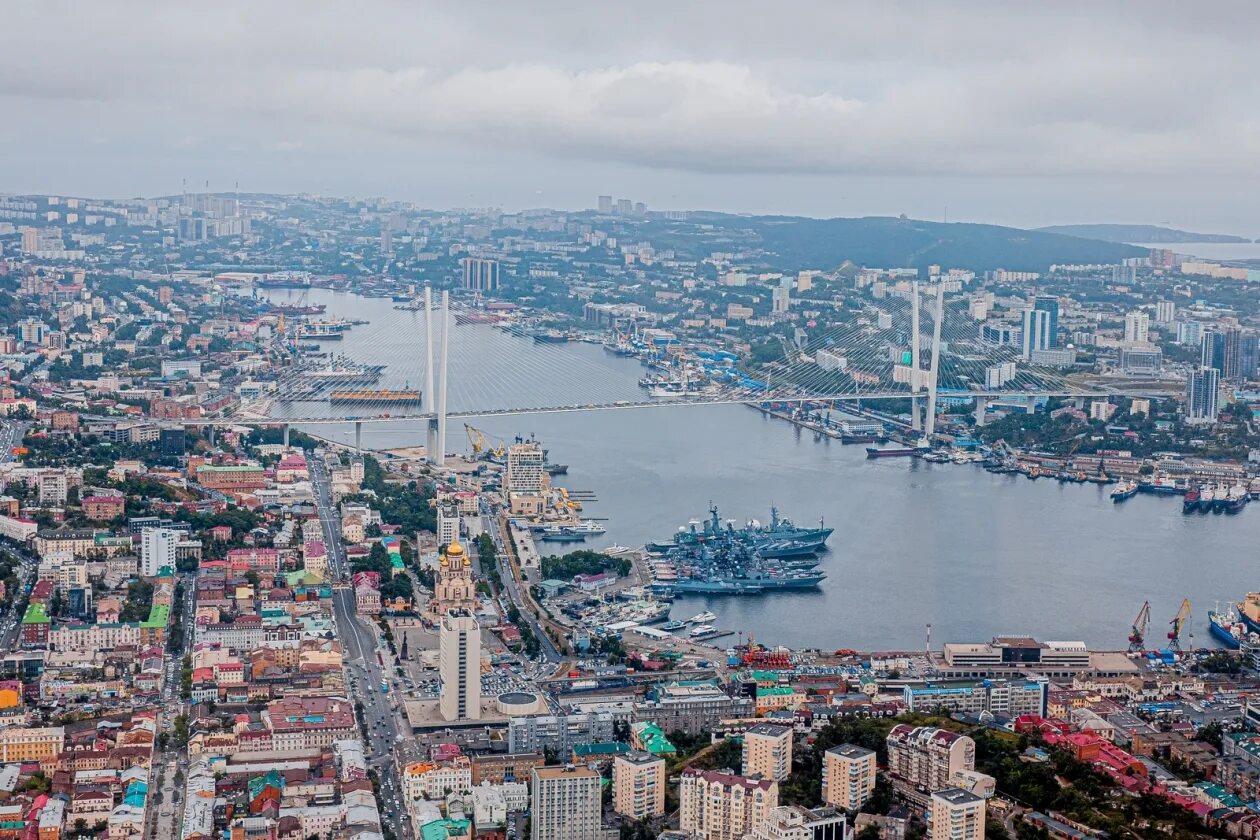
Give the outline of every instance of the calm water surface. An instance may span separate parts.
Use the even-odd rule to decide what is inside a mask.
[[[718,627],[749,632],[767,643],[885,649],[923,647],[926,624],[931,623],[933,642],[984,640],[996,634],[1028,634],[1051,640],[1082,640],[1098,648],[1124,648],[1130,623],[1144,599],[1153,603],[1152,640],[1160,640],[1182,597],[1192,598],[1194,644],[1210,645],[1205,612],[1217,603],[1260,587],[1260,502],[1236,516],[1182,516],[1179,500],[1140,496],[1116,506],[1106,488],[992,475],[975,466],[939,465],[904,459],[867,460],[863,447],[822,440],[743,406],[678,406],[478,419],[472,424],[500,438],[535,433],[570,470],[560,483],[597,494],[583,513],[608,519],[606,538],[587,546],[641,545],[705,515],[711,499],[724,518],[768,520],[770,505],[805,525],[822,518],[836,530],[820,568],[829,575],[818,591],[745,598],[686,598],[675,602],[675,618],[712,608]],[[638,362],[613,357],[594,345],[543,346],[481,326],[453,327],[451,407],[520,406],[640,398]],[[374,322],[354,329],[341,345],[354,358],[391,364],[390,376],[421,383],[422,316],[393,311],[390,301],[312,291],[310,300],[330,303],[329,312]],[[396,447],[424,443],[420,423],[364,428],[365,446]],[[451,421],[448,451],[467,451],[461,421]],[[319,431],[349,442],[351,433]]]

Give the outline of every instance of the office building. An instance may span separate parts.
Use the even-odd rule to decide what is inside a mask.
[[[857,811],[873,793],[876,779],[876,765],[877,757],[874,751],[852,744],[843,744],[828,749],[824,754],[822,773],[822,797],[826,804],[849,811]]]
[[[850,837],[845,814],[832,808],[822,808],[812,809],[797,805],[775,807],[771,810],[764,821],[746,836],[746,840],[846,840]]]
[[[1034,310],[1047,312],[1049,317],[1048,332],[1048,342],[1047,347],[1055,347],[1058,343],[1060,309],[1058,297],[1051,295],[1040,295],[1035,297],[1033,306]]]
[[[681,829],[704,840],[740,840],[764,822],[772,809],[778,806],[778,782],[768,779],[754,779],[727,773],[689,768],[682,773],[679,783],[679,816]]]
[[[613,809],[617,814],[632,819],[660,816],[665,812],[666,769],[664,758],[640,750],[615,756],[612,771]]]
[[[1174,322],[1176,313],[1176,302],[1161,300],[1156,302],[1156,323],[1161,324],[1170,324]]]
[[[480,629],[473,613],[465,609],[452,609],[442,618],[439,635],[439,669],[441,680],[440,711],[444,720],[450,721],[479,719],[481,706],[481,648]]]
[[[889,773],[909,783],[930,791],[943,789],[949,785],[951,779],[958,770],[974,770],[975,756],[975,743],[970,737],[934,727],[912,727],[906,724],[900,724],[892,729],[886,739]]]
[[[753,699],[746,696],[731,696],[711,681],[680,681],[657,686],[652,699],[636,704],[634,711],[635,721],[651,721],[666,732],[682,731],[694,735],[711,730],[727,719],[753,716],[755,707]]]
[[[176,563],[176,547],[183,536],[176,530],[163,528],[151,528],[143,531],[141,541],[141,557],[140,570],[142,576],[151,577],[158,575],[163,566],[174,570]]]
[[[508,727],[508,748],[510,754],[545,754],[548,749],[559,755],[571,755],[574,745],[616,741],[616,720],[611,713],[600,712],[596,713],[557,715],[530,715],[509,718]]]
[[[466,257],[461,260],[463,272],[463,288],[468,290],[482,292],[494,292],[500,288],[500,264],[498,260],[488,258],[472,257]]]
[[[791,726],[766,723],[761,723],[753,726],[744,732],[742,759],[742,772],[744,776],[759,776],[777,781],[782,781],[788,778],[792,770],[793,730]]]
[[[508,448],[503,484],[504,492],[508,494],[521,494],[541,497],[546,491],[545,457],[541,444],[534,442],[512,444]]]
[[[1124,342],[1129,343],[1143,343],[1148,342],[1150,318],[1147,313],[1139,311],[1133,311],[1125,314],[1124,325]]]
[[[1215,423],[1218,412],[1218,394],[1220,383],[1220,373],[1216,368],[1197,368],[1189,373],[1187,380],[1186,405],[1186,422],[1207,424]]]
[[[929,831],[928,840],[982,840],[985,835],[985,799],[955,786],[933,792],[928,813]]]
[[[1121,348],[1119,355],[1120,369],[1125,375],[1146,376],[1158,376],[1162,370],[1162,351],[1157,348]]]
[[[598,840],[602,837],[601,812],[602,779],[599,773],[590,767],[563,766],[536,767],[532,772],[531,799],[531,840]]]
[[[1044,310],[1026,309],[1022,317],[1022,352],[1024,359],[1030,359],[1034,351],[1050,349],[1050,313]]]

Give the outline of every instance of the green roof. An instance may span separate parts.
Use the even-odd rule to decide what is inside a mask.
[[[163,604],[153,604],[147,618],[139,624],[141,629],[162,629],[166,628],[169,622],[170,606]]]
[[[795,693],[795,689],[789,686],[775,686],[771,687],[759,687],[756,693],[758,697],[765,696],[774,696],[791,695]]]
[[[406,568],[400,554],[389,554],[391,566],[392,570],[402,570]]]
[[[589,743],[577,744],[573,746],[573,755],[580,757],[616,755],[629,752],[631,749],[630,745],[623,742],[608,742],[604,743]]]
[[[633,724],[633,733],[646,751],[655,755],[670,754],[675,754],[677,750],[657,724],[645,721]]]
[[[50,624],[51,620],[47,614],[46,608],[44,603],[39,601],[30,602],[22,620],[22,624],[26,625],[41,624]]]
[[[471,829],[471,822],[467,820],[438,819],[424,824],[421,828],[422,840],[445,840],[452,836],[469,836]]]

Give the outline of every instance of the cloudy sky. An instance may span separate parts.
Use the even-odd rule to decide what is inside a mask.
[[[731,0],[719,3],[655,2],[337,2],[89,3],[15,0],[0,10],[0,190],[119,196],[171,194],[187,183],[219,189],[389,196],[429,206],[591,207],[600,192],[632,197],[656,208],[696,208],[830,215],[894,214],[1026,225],[1097,221],[1159,223],[1260,237],[1260,16],[1252,2],[931,3]]]

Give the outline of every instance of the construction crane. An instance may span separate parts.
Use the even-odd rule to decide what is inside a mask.
[[[1151,607],[1149,601],[1145,601],[1134,620],[1129,638],[1129,652],[1140,652],[1144,650],[1146,637],[1148,633],[1151,614]]]
[[[464,426],[473,451],[474,457],[479,458],[483,456],[503,459],[506,449],[505,445],[500,441],[493,448],[486,434],[480,430],[465,423]]]
[[[1167,635],[1169,641],[1168,648],[1175,651],[1181,651],[1180,637],[1183,630],[1188,623],[1191,612],[1191,605],[1189,599],[1183,599],[1182,603],[1177,613],[1170,622],[1170,629]]]

